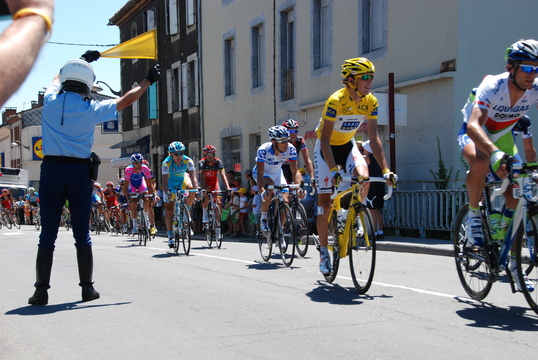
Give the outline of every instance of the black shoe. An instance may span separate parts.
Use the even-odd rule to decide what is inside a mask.
[[[93,272],[93,261],[92,246],[85,246],[87,247],[77,248],[77,258],[79,274],[80,281],[79,285],[81,286],[82,290],[82,301],[84,302],[94,300],[100,298],[100,294],[94,289],[92,276]]]
[[[28,299],[28,304],[33,305],[48,305],[48,293],[47,291],[50,287],[50,278],[51,270],[53,259],[53,251],[41,248],[38,248],[36,263],[36,281],[35,285],[34,285],[36,289],[32,297]]]

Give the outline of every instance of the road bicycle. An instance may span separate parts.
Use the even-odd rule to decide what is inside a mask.
[[[265,232],[261,230],[261,210],[258,215],[258,223],[260,227],[256,234],[258,241],[260,253],[263,260],[267,263],[272,256],[273,243],[277,246],[280,252],[282,262],[287,268],[292,264],[295,254],[295,239],[296,233],[294,229],[296,223],[290,206],[284,202],[283,189],[297,187],[300,185],[290,184],[288,185],[269,185],[266,189],[275,189],[274,194],[269,209],[267,219],[270,232]]]
[[[191,217],[186,202],[189,192],[198,192],[198,190],[183,190],[176,187],[174,190],[174,212],[172,222],[173,222],[174,246],[174,251],[178,254],[180,242],[182,243],[184,252],[188,256],[191,248]]]
[[[297,253],[302,257],[305,257],[307,253],[309,244],[313,237],[310,233],[309,228],[308,216],[298,193],[300,186],[294,184],[290,186],[290,192],[289,203],[295,224],[294,228],[295,234],[295,241]]]
[[[40,209],[41,208],[32,206],[31,209],[32,222],[33,224],[36,228],[38,231],[40,228],[41,222],[40,213]]]
[[[349,256],[349,262],[351,275],[355,289],[360,294],[367,293],[372,283],[375,271],[376,255],[376,248],[375,229],[369,209],[361,202],[361,192],[366,182],[378,182],[387,183],[383,177],[343,177],[330,198],[333,200],[329,214],[328,239],[328,249],[332,268],[329,274],[324,275],[325,279],[331,283],[336,279],[341,259]],[[388,190],[383,199],[387,200],[391,197],[393,187],[388,185]],[[342,191],[338,190],[346,183],[352,186]]]
[[[208,201],[207,213],[208,217],[208,222],[203,225],[206,236],[206,239],[209,247],[211,247],[214,240],[216,247],[221,248],[223,238],[221,226],[221,211],[220,207],[216,204],[215,197],[223,193],[226,193],[226,191],[210,191],[202,190],[202,194],[208,193],[207,194],[209,198]]]
[[[516,281],[521,284],[520,288],[533,311],[538,314],[538,290],[529,289],[525,284],[525,274],[534,286],[538,286],[538,270],[536,242],[536,236],[538,229],[538,163],[531,163],[523,164],[519,175],[514,176],[514,169],[509,158],[507,165],[509,172],[508,178],[503,180],[499,188],[499,182],[486,184],[480,206],[483,227],[484,247],[475,247],[470,243],[470,237],[467,232],[467,216],[469,209],[468,203],[464,205],[459,212],[455,222],[453,241],[455,261],[459,277],[465,291],[473,300],[482,300],[487,296],[494,282],[498,280],[502,272],[505,271],[513,293],[518,291]],[[514,211],[512,223],[508,228],[505,238],[501,241],[497,241],[492,238],[491,215],[494,210],[493,202],[496,197],[504,193],[511,183],[514,198],[519,200]],[[513,244],[515,248],[517,279],[512,276],[509,265],[509,254]]]
[[[120,204],[120,217],[121,215],[122,210],[124,211],[123,218],[124,218],[124,222],[122,228],[122,234],[130,234],[132,231],[132,223],[131,212],[130,208],[128,204]]]
[[[94,231],[95,235],[99,235],[102,229],[103,231],[104,229],[104,217],[102,213],[100,215],[99,213],[97,204],[92,204],[92,210],[91,223],[90,230]]]
[[[118,206],[110,206],[108,210],[110,221],[109,221],[111,232],[115,232],[117,234],[124,234],[124,228],[123,224],[121,220],[121,215]]]
[[[71,221],[70,212],[68,207],[64,205],[63,210],[62,208],[61,223],[64,226],[67,231],[69,231],[71,226]]]
[[[137,205],[138,233],[139,246],[146,246],[148,239],[152,240],[151,239],[149,230],[150,226],[148,215],[144,210],[144,206],[145,198],[147,198],[149,202],[153,198],[153,194],[135,194],[130,196],[131,199],[138,199]]]
[[[9,229],[10,229],[14,226],[18,229],[20,229],[20,225],[17,218],[16,214],[12,211],[4,208],[2,208],[2,220],[5,226]]]

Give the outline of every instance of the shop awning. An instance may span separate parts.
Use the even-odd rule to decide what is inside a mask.
[[[139,139],[131,140],[125,140],[119,143],[115,144],[110,147],[110,149],[119,149],[124,148],[138,144],[140,144],[148,142],[149,140],[150,135],[147,135]]]

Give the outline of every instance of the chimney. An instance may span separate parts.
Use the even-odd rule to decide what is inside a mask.
[[[38,101],[32,100],[31,103],[31,109],[36,109],[34,108],[39,107],[39,105]]]
[[[45,91],[39,91],[38,94],[38,106],[43,106],[44,92]]]
[[[17,111],[17,108],[8,107],[7,106],[2,114],[2,122],[5,123],[10,116],[16,115]]]

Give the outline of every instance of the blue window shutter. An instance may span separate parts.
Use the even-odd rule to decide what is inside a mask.
[[[158,115],[158,109],[157,88],[157,83],[153,83],[148,89],[148,118],[151,119],[157,119]]]

